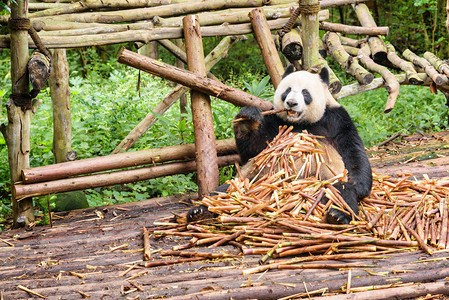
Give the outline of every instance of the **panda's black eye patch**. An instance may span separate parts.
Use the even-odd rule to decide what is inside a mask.
[[[312,102],[312,98],[308,90],[307,89],[303,89],[302,92],[304,99],[306,105],[308,105]]]
[[[284,102],[286,98],[291,91],[291,89],[289,86],[281,95],[281,100]]]

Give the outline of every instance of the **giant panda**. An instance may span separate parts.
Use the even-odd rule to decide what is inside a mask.
[[[313,74],[306,71],[295,71],[291,64],[286,70],[275,92],[273,103],[275,109],[288,109],[273,115],[262,116],[260,108],[247,106],[242,108],[235,118],[242,118],[246,120],[234,123],[234,132],[237,148],[243,165],[242,170],[250,170],[251,159],[265,149],[267,145],[279,132],[279,127],[285,125],[294,127],[293,132],[301,132],[305,130],[312,134],[324,137],[324,142],[332,160],[327,162],[335,172],[340,173],[346,168],[348,172],[348,181],[334,184],[354,213],[358,214],[358,201],[370,194],[372,183],[372,170],[364,146],[355,126],[346,110],[335,100],[328,90],[329,78],[329,71],[324,67],[319,74]],[[330,208],[326,214],[326,222],[337,224],[345,224],[351,221],[350,215],[341,211]],[[187,220],[193,220],[208,210],[205,206],[191,208],[187,215]],[[323,180],[328,179],[334,175],[324,169],[320,171]],[[217,187],[217,191],[226,191],[226,186]],[[245,176],[251,176],[246,171]]]

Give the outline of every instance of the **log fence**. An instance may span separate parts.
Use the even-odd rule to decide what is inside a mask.
[[[356,83],[344,86],[330,69],[330,92],[338,99],[383,86],[389,93],[384,112],[392,110],[402,83],[429,86],[447,93],[449,66],[430,52],[421,57],[406,49],[401,58],[392,45],[384,42],[380,37],[388,34],[388,28],[376,24],[363,0],[253,0],[249,1],[233,0],[192,1],[182,0],[130,0],[126,1],[108,0],[82,0],[77,2],[45,0],[29,3],[27,14],[27,0],[11,4],[11,16],[0,16],[0,24],[7,24],[10,17],[10,34],[0,35],[0,48],[11,48],[13,94],[28,95],[28,77],[23,75],[28,61],[28,50],[37,47],[24,28],[11,26],[15,18],[25,18],[38,33],[43,44],[50,50],[133,42],[143,47],[151,42],[158,41],[180,61],[187,62],[189,71],[169,65],[161,61],[122,48],[118,58],[119,62],[178,83],[169,95],[159,103],[153,111],[161,115],[191,88],[192,96],[193,125],[195,129],[195,145],[176,146],[128,153],[133,144],[157,119],[151,112],[114,150],[114,155],[86,160],[78,160],[29,169],[29,125],[39,102],[28,98],[26,110],[16,106],[17,102],[10,100],[7,104],[9,124],[0,128],[7,142],[13,190],[14,218],[16,225],[23,225],[33,221],[31,196],[130,182],[185,172],[198,171],[200,194],[206,194],[214,188],[218,180],[217,166],[237,162],[234,146],[225,141],[215,141],[210,106],[210,96],[241,106],[257,106],[264,110],[271,110],[272,103],[220,83],[209,71],[216,62],[226,56],[231,45],[242,39],[244,34],[254,34],[273,84],[277,87],[287,60],[298,68],[314,71],[324,66],[328,67],[327,60],[333,59],[349,74],[355,77]],[[330,8],[343,5],[352,5],[361,26],[352,26],[328,22]],[[58,162],[68,159],[66,155],[71,152],[70,141],[55,129],[55,148],[60,147]],[[201,38],[212,36],[223,36],[222,42],[204,59]],[[56,66],[64,63],[64,50],[55,50]],[[186,39],[186,52],[172,42],[168,39]],[[395,75],[388,69],[392,66],[404,72]],[[322,40],[318,37],[320,29],[326,32]],[[361,36],[358,41],[343,35]],[[323,51],[330,55],[326,60],[321,55]],[[272,34],[279,35],[280,46]],[[70,111],[66,112],[65,120],[70,120]],[[64,128],[68,136],[71,129]],[[277,48],[282,48],[281,56]],[[299,17],[293,14],[300,11]],[[376,73],[382,77],[374,78]]]

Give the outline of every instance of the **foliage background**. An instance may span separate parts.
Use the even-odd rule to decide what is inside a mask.
[[[121,46],[136,49],[130,44],[68,50],[72,117],[72,146],[80,159],[101,155],[108,155],[128,133],[171,90],[171,83],[145,73],[141,74],[140,91],[137,91],[138,71],[116,63],[117,53]],[[403,86],[394,110],[388,114],[382,113],[387,97],[386,90],[380,89],[340,100],[352,117],[366,146],[372,146],[400,130],[408,130],[408,133],[445,130],[448,123],[448,111],[445,98],[442,94],[432,95],[428,88]],[[395,46],[399,53],[408,48],[419,54],[431,50],[444,60],[449,56],[447,40],[445,0],[412,0],[390,1],[367,1],[378,25],[391,27],[387,39]],[[268,99],[272,96],[273,90],[255,40],[249,35],[247,40],[239,43],[230,50],[229,57],[216,65],[212,72],[227,84]],[[154,179],[133,184],[90,190],[86,191],[89,203],[93,206],[139,200],[161,196],[196,191],[195,174],[187,174]],[[181,114],[179,106],[173,105],[131,149],[136,150],[189,143],[193,143],[193,132],[190,114]],[[48,87],[38,96],[44,101],[33,119],[30,162],[32,167],[53,163],[52,146],[52,120],[51,101]],[[11,212],[9,173],[5,140],[0,134],[0,228],[6,224],[7,215]],[[221,100],[213,99],[213,114],[216,138],[221,139],[232,137],[231,119],[239,109]],[[7,123],[5,105],[11,92],[9,50],[0,50],[0,123]],[[359,25],[351,6],[331,10],[331,21],[354,25]],[[337,75],[346,84],[354,81],[341,71],[334,62],[329,61]],[[206,54],[219,42],[220,38],[204,38],[204,45]],[[160,60],[173,64],[174,57],[159,46]],[[234,175],[233,167],[225,167],[220,170],[222,182]],[[0,14],[8,13],[5,6],[0,6]],[[1,33],[7,32],[7,28],[0,28]]]

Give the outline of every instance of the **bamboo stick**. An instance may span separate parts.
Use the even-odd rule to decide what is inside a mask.
[[[143,236],[144,252],[144,260],[150,260],[151,256],[150,239],[148,231],[145,227],[146,226],[143,226],[142,231]]]

